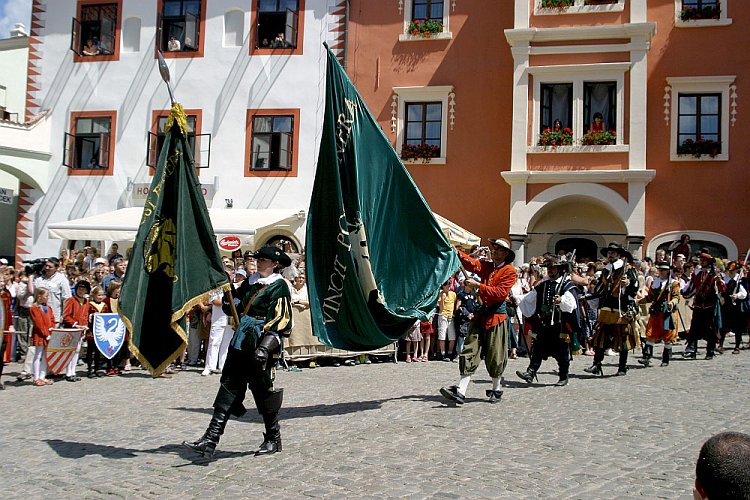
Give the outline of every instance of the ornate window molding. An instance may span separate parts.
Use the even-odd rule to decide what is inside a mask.
[[[393,130],[395,120],[396,142],[396,151],[400,154],[404,140],[406,111],[405,107],[406,103],[428,102],[441,101],[441,157],[430,159],[429,164],[445,164],[447,160],[448,140],[447,142],[448,129],[453,130],[455,122],[455,94],[453,85],[441,86],[397,87],[393,88],[391,125]],[[422,163],[408,161],[404,163]],[[395,109],[397,115],[393,115]]]
[[[683,0],[674,0],[675,8],[675,27],[682,28],[697,28],[704,27],[727,26],[732,24],[732,19],[727,17],[727,8],[731,0],[720,0],[720,14],[719,19],[699,19],[683,21],[681,18],[681,14],[683,7]]]
[[[604,63],[596,64],[546,66],[528,67],[528,73],[533,76],[533,99],[531,145],[526,148],[528,153],[552,152],[621,152],[630,150],[623,142],[623,136],[625,112],[624,106],[625,88],[625,72],[630,69],[630,63]],[[552,149],[538,146],[541,114],[541,85],[545,83],[573,83],[573,100],[572,127],[574,142],[580,140],[585,132],[583,128],[584,95],[584,82],[596,82],[598,81],[616,81],[616,128],[618,132],[616,144],[611,146],[565,146]]]
[[[733,84],[736,76],[678,77],[667,78],[669,92],[665,91],[665,115],[668,110],[671,120],[670,145],[670,161],[729,161],[730,125],[736,121],[737,109],[736,101],[737,99],[736,88]],[[694,94],[709,93],[721,93],[721,153],[713,157],[706,155],[696,157],[689,155],[677,155],[678,142],[677,138],[678,128],[678,100],[680,95],[688,93]],[[667,108],[667,93],[672,94],[669,103],[669,108]]]
[[[447,40],[452,39],[452,34],[450,31],[450,12],[454,12],[457,0],[444,0],[443,9],[443,31],[429,36],[413,35],[409,34],[409,26],[412,22],[413,0],[399,0],[399,13],[403,15],[403,30],[399,37],[399,41],[417,41],[440,40]]]

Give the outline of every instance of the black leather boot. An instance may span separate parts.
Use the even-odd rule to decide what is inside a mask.
[[[594,375],[598,375],[603,376],[603,373],[602,366],[601,362],[594,361],[594,362],[591,367],[585,368],[584,367],[584,372],[589,373]]]
[[[672,350],[670,347],[669,349],[665,347],[663,351],[662,358],[661,367],[669,366]]]
[[[263,442],[255,454],[257,456],[270,454],[282,451],[282,443],[278,418],[278,413],[281,407],[283,399],[283,388],[269,393],[263,400],[259,401],[259,411],[263,418],[266,429]]]
[[[210,423],[204,435],[198,440],[193,442],[183,441],[182,445],[195,452],[207,457],[211,457],[215,454],[215,449],[219,441],[220,437],[223,433],[227,422],[229,418],[229,414],[223,410],[215,409]]]
[[[525,372],[517,371],[516,370],[516,375],[527,382],[528,383],[532,383],[532,381],[536,379],[537,383],[538,381],[538,377],[537,379],[536,371],[530,368],[528,368]]]
[[[627,374],[627,366],[628,350],[622,350],[619,354],[619,364],[618,369],[617,376],[623,376]]]
[[[643,354],[642,358],[637,360],[639,364],[643,365],[645,367],[649,367],[651,359],[653,355],[653,345],[646,344],[643,348]]]

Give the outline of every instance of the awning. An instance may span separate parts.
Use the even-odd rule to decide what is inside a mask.
[[[304,227],[306,216],[306,210],[284,209],[236,209],[209,209],[209,214],[216,237],[228,235],[255,237],[246,239],[250,242],[261,241],[265,238],[280,234],[294,240],[304,246]],[[115,241],[121,242],[134,241],[143,211],[143,207],[132,207],[73,220],[48,224],[48,234],[50,238],[72,240]]]
[[[450,243],[463,246],[469,248],[475,245],[479,245],[481,240],[480,238],[467,230],[447,219],[433,212],[434,215],[444,234]]]

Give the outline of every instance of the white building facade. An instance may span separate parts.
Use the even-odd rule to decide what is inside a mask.
[[[144,204],[161,141],[164,119],[170,107],[169,95],[157,69],[157,49],[162,51],[169,67],[174,94],[188,114],[196,163],[207,204],[213,210],[275,209],[306,210],[309,204],[323,119],[325,92],[325,41],[342,59],[345,52],[346,1],[340,0],[67,0],[33,2],[26,113],[28,119],[45,112],[50,155],[46,170],[31,180],[21,178],[16,245],[16,260],[57,254],[61,248],[89,244],[50,238],[48,227]],[[103,249],[110,241],[90,241]]]

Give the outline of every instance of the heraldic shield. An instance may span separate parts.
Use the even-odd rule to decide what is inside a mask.
[[[117,354],[124,344],[126,333],[126,328],[118,313],[94,313],[93,330],[93,334],[96,346],[99,350],[107,359],[111,359]]]
[[[66,368],[79,346],[80,340],[85,330],[84,328],[56,328],[50,330],[50,339],[46,351],[46,359],[49,371],[56,375],[60,374]]]

